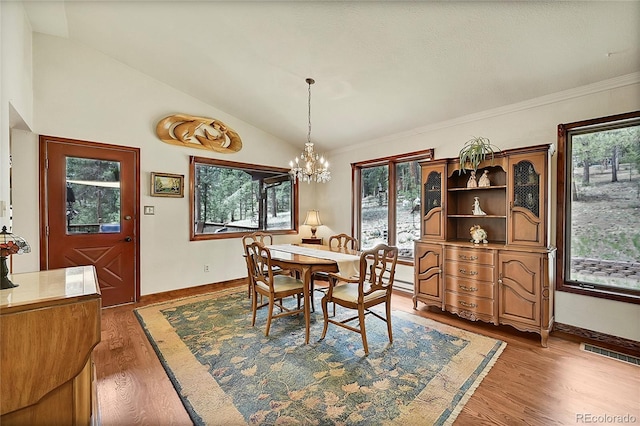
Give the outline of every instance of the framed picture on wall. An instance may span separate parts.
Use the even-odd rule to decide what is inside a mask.
[[[151,187],[150,196],[169,197],[184,197],[184,175],[165,173],[151,172]]]

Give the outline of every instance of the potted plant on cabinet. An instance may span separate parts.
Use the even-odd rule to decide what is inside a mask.
[[[479,164],[489,156],[493,162],[493,158],[495,153],[500,151],[500,149],[493,145],[488,138],[482,137],[474,137],[467,141],[461,149],[459,153],[460,167],[459,174],[466,173],[466,166],[470,166],[470,169],[476,172]]]

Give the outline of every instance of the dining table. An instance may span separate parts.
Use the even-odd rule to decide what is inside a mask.
[[[284,269],[298,272],[304,284],[304,307],[305,329],[305,344],[309,344],[310,332],[311,281],[314,273],[319,272],[333,272],[348,277],[356,276],[359,272],[359,265],[360,259],[359,252],[351,249],[307,244],[275,244],[265,246],[270,250],[272,264]]]

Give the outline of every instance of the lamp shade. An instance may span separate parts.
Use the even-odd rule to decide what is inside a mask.
[[[320,217],[319,212],[318,210],[308,210],[306,218],[304,224],[310,226],[314,227],[322,225]]]
[[[30,247],[25,239],[7,231],[6,226],[3,226],[0,232],[0,256],[5,257],[14,254],[21,254],[30,252]]]

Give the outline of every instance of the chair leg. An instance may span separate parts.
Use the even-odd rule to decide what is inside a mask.
[[[385,302],[386,308],[386,319],[388,331],[389,341],[391,344],[393,341],[392,333],[391,316],[391,307],[390,300],[387,300],[386,304]]]
[[[271,296],[269,299],[268,312],[267,322],[266,325],[265,336],[269,335],[270,328],[274,306],[274,300]]]
[[[325,295],[322,299],[321,301],[323,313],[324,324],[323,331],[321,336],[321,340],[325,338],[327,332],[328,326],[328,305],[327,296]],[[334,317],[335,315],[335,302],[334,304]]]
[[[252,287],[252,327],[255,326],[256,313],[257,309],[257,302],[258,296],[256,291]]]
[[[311,274],[310,281],[310,303],[311,313],[315,313],[314,294],[314,279],[313,274]]]
[[[333,313],[332,317],[335,317],[336,315],[336,304],[337,303],[333,302]],[[335,283],[336,280],[330,277],[329,276],[330,285]],[[330,282],[333,280],[333,283]]]
[[[360,307],[358,311],[359,311],[360,331],[362,338],[365,355],[369,355],[367,340],[366,336],[365,319],[365,315],[364,308]]]

